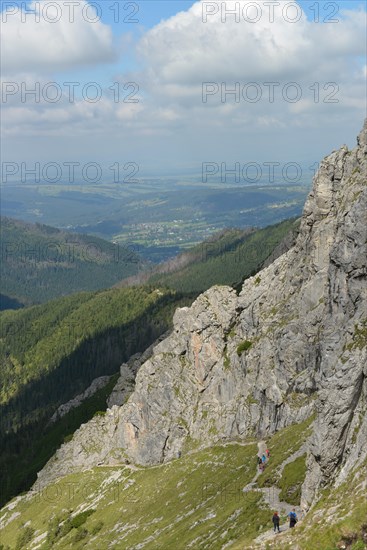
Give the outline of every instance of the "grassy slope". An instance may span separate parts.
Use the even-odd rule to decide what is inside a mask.
[[[41,492],[35,492],[15,499],[4,508],[0,515],[0,522],[10,522],[1,530],[1,538],[4,548],[21,548],[26,550],[35,546],[30,542],[38,537],[40,549],[55,548],[103,548],[132,549],[143,543],[147,550],[180,549],[217,550],[227,547],[234,550],[259,547],[252,542],[259,534],[271,528],[271,512],[257,491],[242,493],[242,488],[252,480],[256,470],[257,445],[249,440],[248,445],[231,444],[194,452],[164,465],[150,468],[102,467],[65,477]],[[336,550],[343,544],[352,550],[364,550],[367,545],[362,533],[367,533],[367,507],[366,494],[367,462],[339,488],[325,490],[319,502],[293,531],[271,537],[262,548],[281,550],[288,548],[303,550]],[[268,441],[272,453],[270,465],[274,460],[274,468],[301,446],[307,435],[307,423],[282,430]],[[91,511],[90,515],[80,516],[85,511]]]
[[[283,471],[282,476],[277,485],[281,488],[281,491],[279,497],[281,501],[285,501],[294,505],[300,505],[301,501],[301,495],[302,485],[305,479],[307,469],[306,462],[307,455],[305,454],[297,458],[292,462],[286,465]]]
[[[25,523],[35,531],[33,538],[49,532],[53,537],[52,548],[101,548],[133,549],[145,541],[148,550],[169,549],[182,550],[188,548],[218,550],[228,543],[229,548],[246,548],[256,536],[270,527],[271,513],[267,505],[263,502],[261,493],[254,491],[243,493],[241,489],[253,479],[257,466],[257,444],[249,441],[247,445],[235,443],[186,454],[182,458],[157,467],[133,469],[125,467],[101,467],[78,474],[67,476],[40,493],[35,493],[16,499],[3,509],[0,520],[14,518],[2,531],[2,541],[13,549]],[[306,423],[283,430],[268,441],[276,461],[278,444],[283,459],[290,455],[301,446],[307,434]],[[95,510],[81,527],[72,529],[56,541],[54,529],[50,529],[50,521],[56,517],[60,526],[70,515],[75,516],[88,509]],[[283,448],[286,440],[291,442],[287,453]],[[50,548],[44,539],[43,549]],[[85,536],[79,542],[74,539]],[[25,543],[24,549],[32,547]]]
[[[306,520],[299,524],[294,531],[280,536],[276,544],[269,544],[268,548],[279,550],[286,548],[297,548],[301,550],[335,550],[342,548],[353,550],[365,550],[367,546],[367,460],[361,468],[351,474],[345,483],[334,489],[325,489],[319,501],[310,512]]]
[[[266,487],[276,485],[281,481],[278,474],[278,470],[280,466],[286,458],[296,452],[304,441],[311,435],[311,424],[314,418],[310,417],[307,421],[297,426],[297,430],[293,425],[285,428],[274,435],[268,445],[271,457],[269,464],[263,473],[258,478],[257,482],[260,487]]]

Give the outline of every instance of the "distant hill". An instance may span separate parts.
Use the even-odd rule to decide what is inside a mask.
[[[216,284],[224,284],[236,287],[240,286],[244,279],[257,272],[269,257],[273,260],[292,246],[300,221],[294,218],[262,229],[230,229],[222,231],[203,243],[156,267],[150,271],[143,272],[120,282],[116,286],[126,286],[144,283],[172,289],[184,293],[200,293]]]
[[[274,250],[296,227],[295,218],[261,229],[229,229],[219,232],[208,240],[177,256],[147,271],[147,264],[132,250],[93,236],[71,233],[41,224],[31,224],[16,220],[2,217],[0,227],[2,261],[0,269],[1,285],[0,310],[14,309],[43,302],[80,291],[92,291],[113,286],[122,287],[148,283],[177,290],[184,293],[200,293],[214,284],[237,285],[252,273],[257,271]]]
[[[5,298],[1,300],[1,309],[14,308],[18,303],[28,305],[45,302],[54,298],[81,291],[92,291],[111,286],[123,278],[136,274],[142,266],[139,256],[133,251],[96,237],[70,233],[45,225],[27,223],[2,216],[0,226],[1,250],[1,265],[0,270],[1,290]]]

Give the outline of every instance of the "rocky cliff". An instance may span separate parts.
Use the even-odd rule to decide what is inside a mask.
[[[365,459],[367,452],[367,362],[366,345],[367,323],[366,274],[366,135],[366,124],[358,138],[357,147],[351,151],[345,146],[324,159],[314,180],[313,189],[307,200],[295,245],[254,277],[246,280],[239,295],[230,287],[215,287],[202,294],[191,307],[176,310],[173,332],[155,347],[152,355],[138,370],[134,391],[124,406],[113,405],[104,416],[95,418],[76,432],[72,441],[62,446],[40,473],[37,484],[42,486],[64,474],[101,463],[110,464],[128,461],[146,465],[167,461],[194,448],[228,440],[262,437],[315,415],[313,431],[308,447],[308,472],[303,488],[303,503],[311,503],[319,486],[336,476],[340,483],[354,465]],[[119,402],[116,392],[111,404]]]
[[[55,412],[51,417],[49,423],[50,424],[55,422],[67,414],[72,410],[80,406],[85,400],[94,395],[97,391],[105,386],[110,381],[110,376],[102,376],[93,380],[89,387],[83,392],[79,394],[67,402],[59,406]]]

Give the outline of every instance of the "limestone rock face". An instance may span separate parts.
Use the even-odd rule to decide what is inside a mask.
[[[127,363],[122,364],[120,367],[120,376],[110,396],[107,401],[108,407],[112,407],[115,405],[122,406],[127,400],[127,399],[134,389],[135,379],[137,372],[143,363],[152,355],[154,347],[162,340],[167,337],[169,333],[167,332],[161,336],[150,346],[142,353],[134,354]]]
[[[345,146],[323,159],[306,203],[297,238],[293,247],[254,277],[246,280],[239,295],[229,287],[214,287],[198,297],[191,307],[177,310],[174,317],[174,331],[154,347],[152,355],[137,372],[135,389],[124,406],[114,396],[109,404],[114,405],[103,418],[94,419],[76,432],[72,441],[62,447],[40,473],[38,483],[44,484],[65,472],[104,463],[126,460],[146,465],[166,461],[195,447],[248,436],[265,436],[285,426],[302,421],[315,413],[316,418],[308,456],[308,473],[303,488],[303,501],[310,504],[319,486],[337,476],[341,482],[352,466],[367,455],[367,366],[366,225],[367,199],[366,124],[358,139],[358,146],[350,152]]]

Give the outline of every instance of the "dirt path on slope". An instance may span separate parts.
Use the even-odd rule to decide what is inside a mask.
[[[306,514],[304,510],[299,506],[295,506],[285,501],[281,501],[279,497],[281,491],[278,487],[273,486],[262,488],[257,487],[257,479],[262,472],[257,468],[256,474],[251,482],[243,488],[243,492],[253,491],[262,493],[263,499],[270,509],[269,516],[269,524],[271,521],[271,516],[273,511],[278,511],[281,522],[280,529],[281,533],[289,530],[289,522],[287,515],[294,507],[299,521],[302,521]],[[265,548],[264,543],[278,536],[279,536],[272,528],[259,536],[254,541],[255,544]],[[305,443],[301,448],[286,459],[279,467],[279,473],[281,474],[285,466],[307,452],[307,447]],[[267,446],[265,441],[262,440],[258,442],[258,456],[262,456],[265,453]]]

